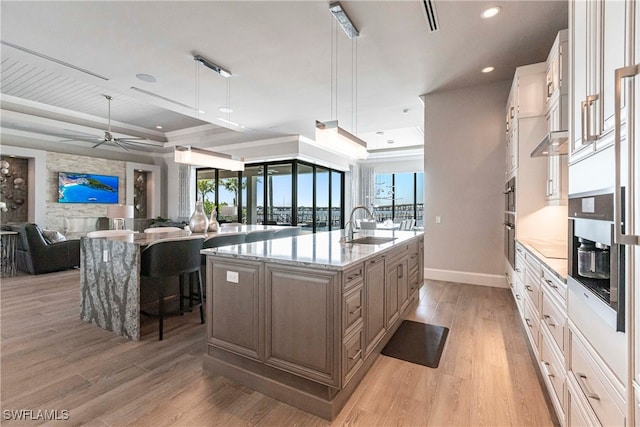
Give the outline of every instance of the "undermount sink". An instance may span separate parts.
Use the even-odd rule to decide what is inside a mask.
[[[363,237],[347,241],[344,243],[364,244],[368,244],[375,245],[387,243],[397,239],[396,237],[382,237],[366,236],[368,237]]]

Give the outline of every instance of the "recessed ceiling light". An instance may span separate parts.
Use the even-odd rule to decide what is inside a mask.
[[[384,135],[384,132],[382,131],[377,131],[376,134],[379,135]]]
[[[404,115],[405,113],[405,115],[409,113],[410,110],[406,108],[402,111]]]
[[[229,107],[219,107],[219,109],[218,110],[223,113],[232,113],[233,111],[233,109]]]
[[[480,71],[483,73],[489,73],[493,71],[494,71],[495,68],[491,66],[489,66],[484,68]]]
[[[198,113],[201,114],[205,114],[207,113],[203,110],[198,110]]]
[[[487,9],[482,12],[481,15],[482,18],[485,19],[491,18],[495,16],[500,12],[501,8],[502,7],[496,6]]]
[[[141,74],[137,74],[136,76],[139,80],[150,83],[154,83],[158,81],[157,80],[154,76],[148,74],[140,73]]]
[[[156,129],[163,129],[163,127],[159,125],[158,126],[157,124]]]
[[[387,140],[388,145],[389,144],[392,144],[396,142],[392,139],[391,139]]]

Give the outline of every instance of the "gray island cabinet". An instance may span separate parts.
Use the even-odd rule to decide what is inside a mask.
[[[423,233],[411,231],[364,231],[358,234],[395,238],[390,242],[377,245],[340,243],[340,230],[254,243],[202,250],[206,256],[207,353],[204,359],[204,368],[212,373],[222,375],[272,397],[324,418],[332,419],[337,415],[405,316],[411,303],[418,300],[418,292],[423,280]]]

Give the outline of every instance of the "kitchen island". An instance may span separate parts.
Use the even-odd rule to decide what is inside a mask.
[[[418,300],[418,292],[423,280],[424,237],[422,232],[362,230],[355,241],[368,240],[368,244],[341,242],[342,230],[203,250],[207,256],[206,281],[207,351],[203,364],[206,370],[226,377],[272,397],[324,418],[332,419],[337,415],[406,315],[411,304]]]

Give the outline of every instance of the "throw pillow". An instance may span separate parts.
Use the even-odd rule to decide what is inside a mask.
[[[44,229],[46,230],[42,230],[42,234],[45,240],[48,244],[55,243],[65,241],[67,240],[66,237],[59,232],[55,230],[48,230]]]

